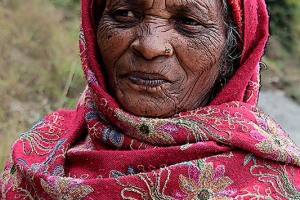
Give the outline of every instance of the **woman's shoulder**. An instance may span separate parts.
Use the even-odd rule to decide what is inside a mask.
[[[84,127],[85,121],[82,113],[78,109],[74,110],[60,109],[47,115],[30,128],[28,131],[21,133],[15,142],[12,148],[12,152],[16,149],[22,149],[24,155],[32,155],[32,153],[39,155],[44,155],[48,154],[58,145],[62,143],[69,144],[76,140],[80,135]]]
[[[57,129],[64,129],[68,128],[69,125],[72,125],[69,123],[75,120],[78,115],[75,110],[60,109],[58,110],[57,110],[48,114],[41,119],[32,126],[29,130],[30,131],[39,129],[43,129],[47,127],[52,131],[56,130]]]

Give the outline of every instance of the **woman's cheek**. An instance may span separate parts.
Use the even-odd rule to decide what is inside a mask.
[[[187,73],[190,72],[195,73],[193,74],[198,74],[206,68],[212,65],[212,61],[210,57],[211,56],[207,56],[205,51],[200,47],[191,43],[187,43],[181,42],[176,44],[176,50],[176,55],[179,62],[182,67]]]
[[[102,56],[105,66],[111,68],[122,55],[129,47],[130,45],[130,41],[132,41],[132,35],[133,35],[131,30],[118,29],[114,28],[105,28],[100,27],[98,31],[98,38],[97,38],[100,49],[100,52]]]

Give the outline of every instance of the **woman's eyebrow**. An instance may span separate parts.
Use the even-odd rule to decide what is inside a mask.
[[[120,5],[127,5],[133,7],[143,7],[143,9],[146,5],[147,4],[145,0],[117,0],[112,4],[112,8],[113,7]]]
[[[206,4],[202,2],[197,2],[193,0],[187,0],[186,3],[187,4],[179,4],[167,5],[167,10],[174,12],[183,13],[187,13],[192,11],[193,10],[199,10],[203,13],[208,14],[210,10],[208,6]]]
[[[179,6],[175,5],[171,5],[173,6],[168,6],[167,10],[170,11],[178,13],[184,13],[191,12],[191,8],[189,6],[181,5]]]

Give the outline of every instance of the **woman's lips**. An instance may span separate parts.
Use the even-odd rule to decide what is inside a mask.
[[[136,72],[132,72],[125,75],[133,84],[134,84],[147,87],[157,87],[165,83],[169,82],[165,77],[159,74],[152,73]]]

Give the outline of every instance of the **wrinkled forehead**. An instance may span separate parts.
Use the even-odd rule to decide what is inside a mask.
[[[152,9],[160,9],[158,10],[164,9],[168,10],[181,9],[187,9],[196,8],[200,10],[201,11],[206,12],[207,10],[216,9],[216,6],[221,3],[221,0],[107,0],[106,3],[106,8],[108,8],[113,7],[117,5],[124,6],[129,6],[133,8],[137,8],[145,10]]]

